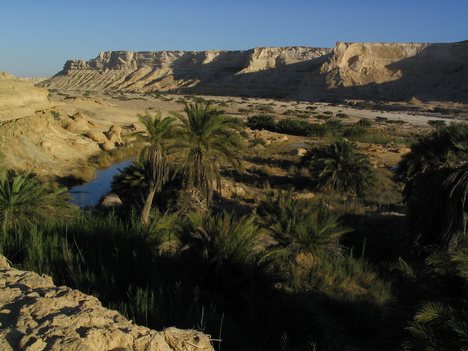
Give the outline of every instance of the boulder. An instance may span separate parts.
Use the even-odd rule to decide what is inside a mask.
[[[116,145],[123,145],[122,136],[121,137],[122,129],[120,126],[114,125],[110,127],[108,131],[104,133],[108,140],[115,144]]]
[[[105,196],[104,196],[99,205],[100,206],[104,208],[108,208],[117,207],[121,206],[123,204],[120,198],[117,194],[114,193],[110,193]]]
[[[291,149],[290,155],[295,156],[301,157],[305,155],[306,154],[308,150],[304,148],[298,147],[300,148],[296,148],[292,150]]]
[[[265,146],[264,146],[261,144],[257,144],[253,149],[258,152],[260,151],[264,151],[265,150]]]
[[[88,131],[86,134],[87,137],[98,143],[104,143],[108,141],[107,137],[102,132],[98,131]]]
[[[104,151],[110,151],[114,149],[115,148],[115,144],[112,142],[108,140],[98,146]]]

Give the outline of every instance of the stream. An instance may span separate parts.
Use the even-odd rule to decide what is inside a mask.
[[[72,198],[71,203],[83,208],[97,205],[104,195],[105,196],[111,189],[111,184],[114,176],[132,163],[132,160],[127,160],[122,162],[113,164],[113,165],[105,169],[98,171],[96,177],[92,180],[83,184],[71,187],[69,191]]]

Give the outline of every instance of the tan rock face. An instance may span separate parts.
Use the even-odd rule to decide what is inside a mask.
[[[290,93],[297,87],[303,75],[303,71],[313,69],[331,49],[322,49],[302,47],[286,47],[282,48],[259,48],[242,51],[203,51],[199,52],[189,51],[131,52],[117,51],[100,53],[97,58],[87,61],[72,60],[67,62],[60,74],[40,84],[50,88],[66,89],[109,90],[143,92],[156,90],[185,92],[184,91],[225,95],[249,94],[254,95],[284,95],[285,92]]]
[[[414,43],[337,43],[330,58],[316,71],[308,73],[302,82],[298,96],[303,98],[318,97],[326,97],[374,99],[407,100],[415,97],[425,99],[463,101],[468,101],[468,41],[463,42],[442,44]]]
[[[56,287],[49,277],[10,268],[4,258],[0,255],[0,321],[1,325],[0,346],[20,351],[63,351],[103,351],[118,350],[141,351],[209,351],[213,350],[208,336],[192,330],[180,330],[172,328],[159,332],[133,324],[115,311],[104,308],[96,298],[66,287]]]
[[[15,119],[33,114],[37,111],[46,109],[50,107],[50,103],[48,99],[48,91],[45,89],[36,87],[31,83],[25,80],[22,80],[5,73],[0,72],[0,122]]]
[[[258,48],[242,51],[216,51],[186,52],[182,51],[136,52],[117,51],[100,53],[97,58],[87,61],[72,60],[66,63],[63,72],[40,84],[47,87],[62,89],[103,90],[143,92],[156,90],[219,95],[242,95],[297,98],[308,100],[332,98],[408,99],[412,97],[426,99],[468,101],[468,41],[458,43],[438,44],[416,43],[338,43],[334,49],[326,49],[302,47]]]

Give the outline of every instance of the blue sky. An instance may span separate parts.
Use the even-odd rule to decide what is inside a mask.
[[[285,46],[300,45],[318,47],[333,47],[337,41],[445,42],[468,40],[468,0],[328,0],[324,1],[306,0],[230,0],[173,0],[169,1],[147,0],[83,0],[79,1],[53,0],[0,0],[0,71],[6,71],[19,76],[45,76],[54,74],[61,70],[66,59],[89,59],[97,56],[100,51],[115,50],[131,50],[136,51],[157,50],[247,49],[259,46]]]

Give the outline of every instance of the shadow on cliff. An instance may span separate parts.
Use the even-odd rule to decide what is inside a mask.
[[[308,99],[330,100],[339,101],[352,98],[359,99],[396,101],[406,100],[413,97],[423,100],[430,100],[464,102],[468,102],[468,41],[445,44],[433,44],[429,45],[416,55],[393,63],[386,66],[388,70],[401,73],[401,78],[393,81],[382,83],[374,83],[360,86],[344,87],[333,89],[327,89],[323,86],[317,90],[311,89],[309,97],[303,93]],[[307,92],[307,87],[303,87]]]
[[[400,72],[401,78],[390,82],[366,84],[361,86],[341,87],[334,89],[328,88],[326,82],[333,73],[324,74],[320,73],[321,65],[332,57],[333,52],[317,58],[298,63],[285,65],[281,68],[269,69],[253,72],[242,72],[248,65],[249,54],[243,57],[244,61],[240,60],[227,69],[220,70],[221,62],[225,63],[229,58],[230,53],[224,53],[212,62],[205,64],[200,63],[196,72],[177,68],[180,62],[174,61],[174,79],[197,81],[195,85],[182,88],[172,91],[176,93],[265,97],[272,98],[299,98],[310,101],[330,101],[339,102],[349,98],[369,100],[400,101],[409,99],[413,97],[423,100],[433,100],[463,102],[468,102],[468,41],[445,44],[431,44],[416,55],[393,63],[385,67],[391,71]],[[187,58],[181,57],[181,62]]]
[[[189,59],[189,54],[183,56],[172,64],[174,80],[184,80],[190,82],[187,86],[176,89],[171,92],[182,94],[196,94],[244,96],[278,98],[285,98],[296,93],[301,81],[306,73],[319,69],[322,64],[331,57],[331,53],[313,59],[291,64],[279,64],[280,68],[262,70],[254,72],[244,72],[248,65],[253,50],[243,51],[240,59],[238,53],[228,52],[222,53],[212,61],[208,63],[196,62],[194,71],[194,62]],[[229,63],[226,68],[226,62]]]

